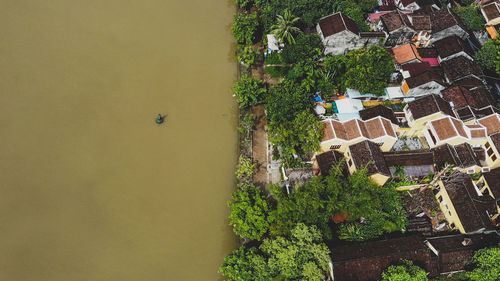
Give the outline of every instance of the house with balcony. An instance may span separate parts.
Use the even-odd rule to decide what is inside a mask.
[[[425,125],[423,133],[426,140],[430,148],[433,148],[445,144],[456,145],[466,143],[477,146],[486,144],[486,128],[480,124],[475,124],[466,125],[460,120],[451,116],[447,116],[430,121]]]
[[[406,129],[399,129],[398,131],[405,135],[416,136],[423,136],[423,130],[427,122],[447,116],[454,116],[454,114],[450,104],[438,95],[427,95],[410,102],[405,106],[404,111],[408,124],[410,128]]]

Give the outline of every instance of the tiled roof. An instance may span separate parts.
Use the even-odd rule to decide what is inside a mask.
[[[327,16],[319,20],[319,25],[322,32],[325,38],[345,30],[348,30],[356,34],[359,32],[358,28],[354,21],[350,18],[344,15],[340,12]]]
[[[410,110],[414,119],[416,120],[421,118],[438,112],[442,112],[443,114],[452,116],[454,115],[452,110],[450,104],[437,95],[428,95],[411,102],[407,104]]]
[[[495,133],[489,136],[491,140],[492,141],[494,146],[496,147],[497,151],[500,151],[500,132],[496,132],[498,133]]]
[[[430,64],[427,62],[419,62],[421,63],[415,62],[417,63],[410,63],[402,65],[402,69],[405,71],[408,71],[410,74],[410,76],[415,76],[426,71],[430,71],[432,70]]]
[[[316,155],[316,159],[321,173],[321,175],[328,175],[332,167],[339,162],[344,158],[342,154],[337,151],[329,151],[324,153]],[[344,168],[346,168],[345,166],[344,164]]]
[[[352,160],[356,168],[359,169],[365,166],[367,166],[369,174],[373,174],[380,173],[385,175],[390,176],[390,171],[386,164],[382,153],[379,146],[371,141],[365,140],[365,141],[349,146],[349,151],[351,155]]]
[[[463,87],[459,86],[453,86],[441,91],[441,93],[444,99],[449,102],[452,102],[454,107],[459,108],[469,105],[469,99],[474,103],[472,94],[470,91]]]
[[[397,63],[402,64],[415,60],[420,60],[422,59],[419,54],[417,50],[416,46],[410,43],[408,43],[401,46],[393,48],[392,51],[394,55],[395,59]]]
[[[378,116],[374,118],[364,121],[357,119],[353,119],[342,123],[334,120],[328,120],[322,121],[325,123],[324,136],[323,141],[327,141],[332,139],[351,140],[360,137],[364,137],[368,139],[375,139],[382,136],[386,136],[397,137],[390,122]]]
[[[455,115],[458,118],[463,121],[468,121],[472,119],[480,119],[496,113],[500,114],[500,110],[490,105],[479,109],[469,106],[454,109]]]
[[[385,26],[389,32],[392,32],[396,30],[405,26],[412,28],[409,20],[407,15],[402,13],[398,11],[393,11],[395,12],[388,13],[381,16],[380,18]]]
[[[398,123],[394,114],[393,110],[383,105],[380,104],[373,107],[366,108],[360,111],[359,112],[360,116],[362,120],[368,120],[374,118],[378,116],[381,116],[390,120],[391,120],[392,123],[396,124]]]
[[[439,75],[432,71],[426,71],[424,72],[419,74],[415,76],[410,77],[406,79],[406,82],[410,88],[414,88],[425,84],[433,81],[443,85],[444,83],[443,79]]]
[[[416,31],[431,30],[431,19],[429,15],[413,16],[412,14],[411,18],[412,20],[412,24]]]
[[[432,32],[435,33],[446,29],[456,25],[460,26],[462,29],[466,30],[466,28],[461,19],[454,13],[448,8],[444,8],[442,9],[437,11],[433,13],[431,18],[432,26]]]
[[[490,209],[490,212],[496,208],[494,201],[489,198],[485,198],[485,196],[479,196],[475,188],[471,178],[467,175],[457,171],[444,180],[443,178],[443,185],[449,195],[450,199],[464,229],[467,233],[476,231],[482,228],[491,228],[493,225],[486,211]]]
[[[430,47],[424,48],[420,47],[419,49],[418,47],[418,52],[422,58],[437,58],[438,56],[437,50],[434,48]]]
[[[453,85],[459,85],[464,87],[468,89],[471,89],[477,87],[484,87],[484,85],[482,81],[478,78],[472,76],[470,77],[469,77],[456,81],[453,82]]]
[[[487,134],[490,135],[500,132],[500,115],[498,114],[492,114],[492,115],[484,117],[480,119],[478,119],[478,122],[485,127],[486,127],[487,131]]]
[[[500,199],[500,168],[496,168],[498,169],[491,170],[490,172],[486,173],[483,174],[485,179],[489,186],[496,200]]]
[[[441,145],[430,150],[433,152],[434,163],[438,169],[442,168],[447,164],[452,164],[458,167],[467,168],[475,165],[480,166],[479,157],[468,143],[464,143],[459,145],[453,146],[446,144]]]
[[[437,137],[439,141],[447,140],[448,139],[458,136],[458,132],[455,129],[454,123],[453,123],[451,118],[450,117],[446,117],[444,118],[443,118],[431,121],[430,123],[436,133],[436,137]]]
[[[464,52],[472,56],[472,51],[466,42],[456,36],[450,36],[445,38],[444,38],[434,43],[437,51],[439,55],[442,59],[452,55],[460,52]]]
[[[384,158],[386,163],[388,167],[401,166],[414,166],[433,165],[434,161],[432,151],[428,150],[415,150],[413,151],[407,151],[387,152],[383,152]]]
[[[479,67],[476,63],[462,56],[459,56],[442,62],[441,65],[446,76],[450,81],[453,81],[469,76],[469,75],[482,76],[482,72]]]
[[[486,16],[488,22],[497,18],[500,17],[500,10],[497,3],[496,2],[492,2],[492,3],[486,5],[482,7],[482,9],[484,12]]]

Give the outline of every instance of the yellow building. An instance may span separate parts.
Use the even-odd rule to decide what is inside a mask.
[[[459,230],[462,234],[469,233],[479,233],[495,227],[494,219],[498,212],[498,208],[496,200],[486,194],[482,193],[480,187],[477,186],[468,175],[456,171],[452,174],[441,178],[437,183],[434,189],[435,196],[439,204],[441,210],[444,214],[449,225],[453,229]]]
[[[410,128],[398,130],[398,133],[408,136],[423,136],[423,130],[426,124],[430,121],[447,116],[455,116],[449,103],[437,95],[427,95],[409,103],[405,106],[404,111],[408,124]]]
[[[464,143],[477,146],[486,144],[486,128],[480,124],[470,125],[465,125],[462,121],[450,116],[447,116],[427,122],[423,129],[423,134],[427,142],[431,148],[445,144],[456,145]]]
[[[347,164],[349,172],[352,174],[358,169],[366,166],[368,170],[368,174],[372,180],[380,186],[384,185],[391,176],[390,170],[385,161],[383,154],[379,145],[370,141],[366,140],[350,146],[344,154]]]
[[[332,150],[336,150],[343,153],[347,150],[348,146],[367,140],[377,143],[381,146],[382,151],[389,151],[397,140],[397,136],[394,127],[397,125],[393,125],[390,120],[380,116],[378,116],[365,121],[357,119],[341,122],[334,120],[324,120],[324,138],[320,144],[321,152]]]

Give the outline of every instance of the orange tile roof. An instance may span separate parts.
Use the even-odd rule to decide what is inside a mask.
[[[433,126],[439,140],[444,140],[457,136],[457,134],[455,130],[452,122],[450,118],[448,117],[446,118],[439,119],[431,122]]]
[[[396,62],[400,64],[403,64],[411,61],[417,59],[421,61],[422,59],[418,53],[416,46],[410,43],[406,44],[392,49]]]
[[[492,115],[479,119],[478,122],[485,127],[486,127],[488,136],[489,135],[491,135],[495,133],[500,132],[500,116],[497,114],[492,114]]]

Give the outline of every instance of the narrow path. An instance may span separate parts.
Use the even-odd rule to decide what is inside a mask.
[[[254,123],[255,129],[253,133],[253,148],[252,146],[253,154],[253,160],[255,165],[256,165],[253,179],[255,184],[263,188],[268,182],[268,178],[267,167],[268,163],[267,156],[267,139],[266,126],[267,122],[263,105],[258,105],[251,108],[254,118]]]

